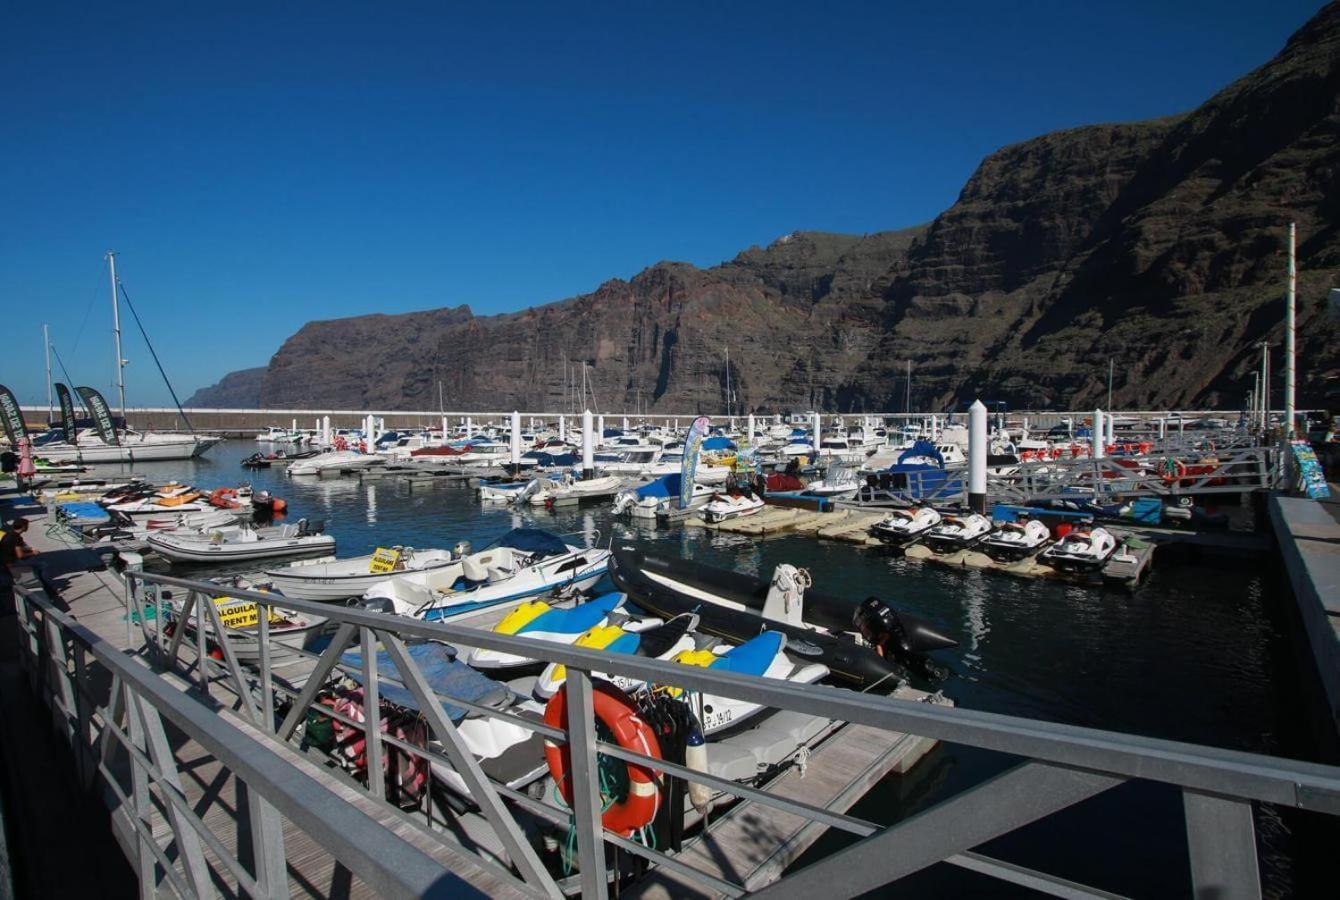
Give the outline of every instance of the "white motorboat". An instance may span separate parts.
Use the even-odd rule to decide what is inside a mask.
[[[253,664],[259,660],[258,628],[259,612],[258,605],[251,600],[223,596],[212,598],[231,650],[242,664]],[[271,607],[268,616],[270,654],[272,659],[290,657],[305,649],[323,632],[328,621],[326,617]],[[189,639],[194,644],[198,618],[194,611],[183,618],[184,599],[169,601],[171,608],[166,611],[165,634],[171,634],[184,624]],[[216,630],[208,615],[205,629],[208,651],[215,660],[223,660]],[[233,587],[267,593],[265,586],[256,586],[241,577],[227,582]]]
[[[662,511],[679,508],[681,476],[676,473],[667,475],[642,485],[620,491],[615,497],[612,511],[616,516],[626,512],[634,518],[655,518]],[[702,484],[694,483],[687,509],[698,509],[705,505],[715,493],[714,489]]]
[[[399,614],[434,620],[458,619],[563,588],[590,590],[607,571],[610,551],[566,544],[560,537],[539,529],[517,528],[502,537],[493,546],[472,554],[467,547],[451,565],[382,581],[369,587],[363,596],[364,604]]]
[[[624,485],[624,480],[616,476],[601,476],[588,479],[578,479],[566,473],[551,486],[544,486],[528,495],[527,501],[531,506],[565,505],[610,497],[617,493]]]
[[[267,570],[264,574],[276,589],[288,597],[324,602],[362,596],[371,587],[387,580],[392,581],[418,573],[434,571],[451,565],[459,556],[451,550],[396,547],[379,549],[376,553],[344,559],[315,559],[296,562],[281,568]]]
[[[840,462],[835,462],[825,473],[823,478],[812,481],[806,485],[804,493],[816,496],[837,499],[844,499],[854,497],[862,484],[855,472]]]
[[[302,433],[270,425],[267,429],[257,434],[255,440],[260,443],[288,443],[295,444],[300,443],[306,438]]]
[[[990,519],[983,515],[975,513],[964,515],[945,515],[939,524],[926,531],[924,541],[934,549],[941,551],[949,551],[966,548],[976,543],[993,530],[993,524]]]
[[[339,471],[351,469],[360,469],[385,463],[383,459],[375,454],[366,454],[350,450],[334,450],[292,462],[286,469],[287,474],[293,476],[318,475],[326,471]]]
[[[160,490],[153,494],[128,500],[103,501],[102,505],[111,512],[117,512],[130,517],[156,516],[163,517],[213,510],[205,496],[190,486],[172,486]]]
[[[730,519],[753,515],[761,511],[765,501],[750,490],[738,490],[727,493],[715,493],[703,507],[703,518],[710,523],[716,523]]]
[[[905,547],[919,540],[932,528],[940,524],[942,520],[941,514],[933,508],[926,506],[894,509],[883,519],[871,526],[870,533],[879,540],[892,546]]]
[[[1011,522],[1003,524],[981,541],[982,550],[994,558],[1004,560],[1018,560],[1039,550],[1051,539],[1050,531],[1044,523],[1035,519],[1030,519],[1023,522]]]
[[[1072,531],[1040,555],[1040,561],[1060,569],[1075,571],[1090,571],[1100,568],[1116,552],[1117,542],[1114,536],[1104,528],[1096,527],[1091,529]]]
[[[477,489],[479,499],[484,502],[513,504],[519,501],[534,482],[524,482],[520,481],[512,482],[490,482],[480,482]]]
[[[318,527],[310,527],[306,519],[300,519],[297,523],[259,528],[245,528],[234,531],[155,532],[146,536],[145,540],[150,549],[175,562],[208,563],[251,560],[293,555],[332,553],[335,548],[335,537],[321,533]]]

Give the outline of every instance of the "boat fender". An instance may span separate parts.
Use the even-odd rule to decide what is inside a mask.
[[[689,712],[689,726],[685,747],[685,766],[693,771],[705,773],[709,771],[708,764],[706,743],[701,724],[696,715]],[[694,807],[700,814],[705,815],[711,809],[712,789],[706,785],[698,782],[690,781],[688,792],[689,798]]]
[[[658,741],[650,726],[638,715],[636,707],[626,694],[607,681],[597,679],[592,681],[594,714],[601,724],[609,730],[620,747],[656,759],[662,758]],[[660,772],[641,764],[627,763],[628,793],[623,799],[614,798],[602,816],[602,826],[625,837],[653,822],[659,807],[660,793]],[[549,771],[565,804],[572,805],[571,754],[568,744],[559,745],[545,738],[544,747]],[[547,703],[544,716],[545,725],[556,728],[568,729],[566,684]]]

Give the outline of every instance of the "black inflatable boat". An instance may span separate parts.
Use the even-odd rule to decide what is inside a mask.
[[[895,610],[872,598],[862,604],[810,589],[804,592],[803,627],[763,618],[762,613],[772,582],[742,573],[705,566],[690,561],[650,556],[630,546],[613,549],[609,572],[614,583],[640,607],[665,619],[691,611],[700,615],[699,630],[741,643],[768,629],[787,634],[787,652],[827,665],[833,676],[863,690],[881,682],[890,690],[907,677],[908,669],[925,670],[924,653],[958,645],[926,622]],[[850,633],[858,628],[883,646],[884,653],[856,641]],[[870,627],[862,627],[863,617]]]

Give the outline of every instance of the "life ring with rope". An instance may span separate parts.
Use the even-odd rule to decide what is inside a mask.
[[[608,731],[620,747],[656,759],[661,759],[660,745],[653,730],[638,714],[637,707],[623,691],[603,680],[593,680],[593,703],[597,726]],[[659,772],[645,765],[630,762],[625,764],[628,785],[625,797],[609,797],[601,818],[603,827],[626,838],[652,822],[659,808],[660,792]],[[543,745],[549,770],[565,803],[572,805],[571,754],[568,744],[559,745],[546,738]],[[547,701],[544,717],[545,724],[555,728],[568,729],[567,688],[566,684]]]

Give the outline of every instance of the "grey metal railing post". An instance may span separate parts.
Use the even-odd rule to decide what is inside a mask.
[[[152,839],[152,804],[149,792],[148,774],[133,753],[127,752],[128,762],[131,774],[133,808],[129,812],[134,821],[136,836],[138,877],[141,897],[153,898],[157,896],[156,858],[150,846]],[[146,750],[142,727],[134,709],[134,701],[131,686],[122,682],[120,698],[130,744],[142,752]],[[110,741],[105,747],[111,746]]]
[[[274,694],[271,675],[271,657],[269,621],[272,607],[258,603],[259,614],[257,627],[258,668],[261,694],[260,703],[261,726],[267,734],[275,734]]]
[[[1259,900],[1261,893],[1254,820],[1250,802],[1220,797],[1183,789],[1183,799],[1193,890],[1196,897],[1217,900]]]
[[[284,898],[290,896],[287,871],[282,818],[276,809],[259,792],[252,790],[245,782],[238,780],[238,789],[245,792],[248,813],[255,879],[266,898]]]
[[[568,667],[565,688],[567,696],[567,729],[570,757],[571,797],[581,869],[582,895],[585,900],[604,900],[607,896],[606,866],[596,744],[594,701],[592,682],[588,672]]]
[[[209,620],[215,636],[215,642],[224,658],[228,670],[236,685],[239,700],[243,705],[247,715],[255,723],[260,724],[260,713],[252,693],[245,680],[237,657],[217,606],[210,598],[201,597],[197,605],[197,629],[202,630],[200,611],[202,609],[209,613]],[[257,603],[256,608],[259,615],[268,615]]]
[[[382,762],[383,749],[381,740],[380,713],[380,699],[376,653],[376,642],[372,628],[360,627],[360,642],[364,698],[363,706],[364,718],[365,756],[367,767],[369,792],[375,799],[385,799],[385,781]]]
[[[213,606],[213,600],[202,593],[193,590],[188,593],[187,604],[183,611],[182,624],[183,629],[190,615],[194,615],[196,638],[196,649],[197,657],[196,666],[200,691],[208,698],[210,694],[210,659],[209,655],[206,624],[208,619],[204,609],[205,604]]]

